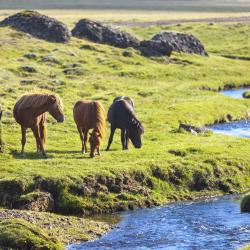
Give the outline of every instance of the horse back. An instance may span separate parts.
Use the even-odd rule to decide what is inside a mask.
[[[119,99],[114,102],[113,102],[108,111],[108,121],[113,125],[119,128],[123,128],[128,126],[126,125],[131,122],[131,121],[134,116],[134,111],[133,106],[131,102],[125,99]]]
[[[104,109],[100,102],[94,101],[78,101],[75,105],[73,110],[73,114],[76,125],[83,128],[90,129],[95,127],[97,123],[100,118],[104,118]]]

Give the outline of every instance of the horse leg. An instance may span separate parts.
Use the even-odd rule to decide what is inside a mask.
[[[22,143],[21,156],[24,157],[24,149],[26,142],[26,128],[22,126],[21,127],[22,138],[21,143]]]
[[[125,129],[121,129],[121,138],[122,148],[124,151],[125,147]]]
[[[83,138],[82,128],[77,126],[78,131],[80,135],[80,137],[82,144],[82,153],[85,153],[84,143]]]
[[[128,140],[129,140],[127,131],[125,129],[125,150],[129,149],[128,148]]]
[[[99,145],[97,148],[97,154],[100,156],[101,155]]]
[[[110,146],[113,140],[113,138],[115,131],[116,128],[111,125],[111,131],[109,139],[107,148],[106,149],[107,152],[110,148]]]
[[[89,130],[87,129],[85,130],[84,131],[84,152],[87,153],[87,147],[88,133]]]
[[[40,151],[41,151],[43,156],[47,157],[47,155],[44,149],[42,141],[39,134],[39,128],[38,126],[34,126],[32,129],[34,135],[36,139],[37,145],[39,145]]]

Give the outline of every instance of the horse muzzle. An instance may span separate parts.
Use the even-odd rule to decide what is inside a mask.
[[[63,123],[65,120],[64,116],[63,116],[58,119],[57,120],[58,123]]]

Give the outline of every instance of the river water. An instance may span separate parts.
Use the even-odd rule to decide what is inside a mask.
[[[233,122],[218,124],[214,125],[210,127],[215,133],[220,133],[233,136],[237,136],[241,137],[250,138],[250,120],[243,120],[241,121]],[[220,93],[223,94],[233,98],[238,98],[236,99],[242,98],[243,93],[247,90],[250,90],[250,88],[244,88],[242,89],[225,90]]]
[[[150,249],[159,250],[163,249],[170,250],[232,250],[244,245],[250,241],[250,214],[240,213],[240,201],[239,197],[229,196],[225,197],[205,200],[196,202],[185,202],[168,205],[151,209],[144,209],[132,212],[122,213],[120,215],[122,219],[115,229],[97,240],[76,245],[69,245],[68,250],[146,250]],[[215,125],[210,127],[214,132],[243,137],[250,138],[250,121],[245,121],[233,122]],[[242,93],[248,89],[241,89],[239,90],[226,90],[221,93],[234,98],[242,98]]]
[[[116,228],[98,240],[77,245],[68,246],[70,250],[84,250],[109,250],[113,249],[122,250],[146,250],[150,249],[183,250],[226,250],[235,249],[246,244],[250,239],[250,215],[245,213],[240,213],[240,205],[239,198],[231,196],[226,196],[221,198],[217,198],[196,202],[189,202],[175,203],[170,205],[148,209],[144,209],[133,212],[121,213],[122,219]]]

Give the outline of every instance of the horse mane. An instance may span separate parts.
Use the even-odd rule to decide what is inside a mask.
[[[95,130],[100,133],[101,140],[104,136],[105,132],[105,112],[103,106],[98,102],[94,102],[95,106],[96,116],[96,125]]]
[[[63,111],[63,104],[61,99],[58,95],[54,94],[49,94],[31,93],[27,93],[29,94],[25,94],[22,96],[21,97],[16,104],[18,107],[18,109],[26,109],[31,107],[35,108],[39,108],[45,105],[50,97],[55,98],[57,104],[60,110]]]

